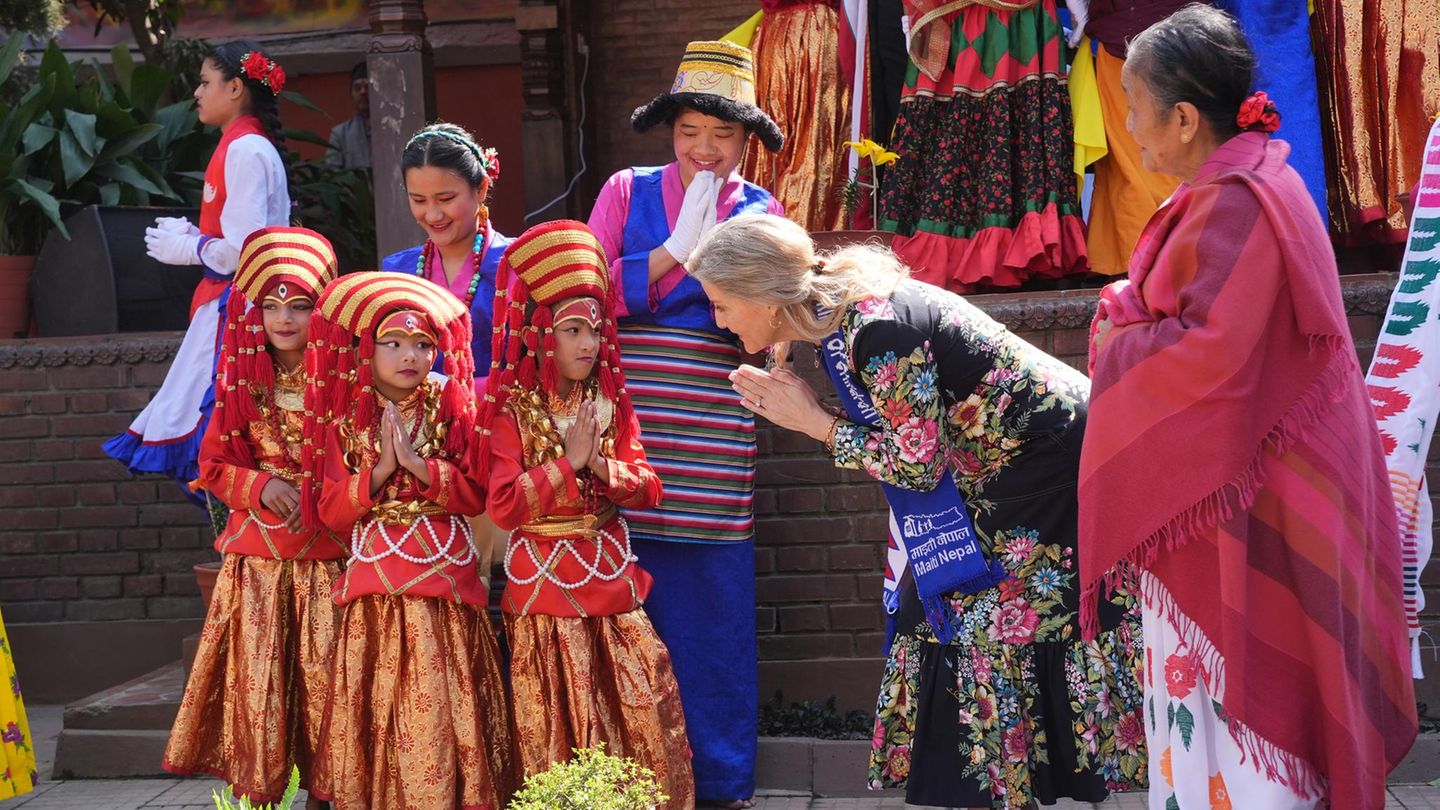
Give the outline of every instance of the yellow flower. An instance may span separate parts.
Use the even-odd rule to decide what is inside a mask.
[[[872,163],[877,166],[880,166],[895,162],[899,157],[898,153],[886,150],[884,147],[877,147],[878,152],[871,156]]]
[[[859,142],[847,141],[841,145],[851,147],[861,158],[869,158],[878,149],[884,149],[870,139],[866,138]]]

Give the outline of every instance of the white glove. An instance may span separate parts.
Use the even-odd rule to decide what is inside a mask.
[[[1084,35],[1084,30],[1088,21],[1088,0],[1065,0],[1065,4],[1070,13],[1072,24],[1072,29],[1067,38],[1068,44],[1073,48],[1079,44]]]
[[[152,258],[162,263],[172,265],[199,265],[200,261],[197,250],[200,238],[198,234],[179,233],[159,228],[147,228],[145,240],[147,247],[147,254]]]
[[[714,227],[718,222],[718,204],[720,194],[727,182],[728,178],[716,176],[713,181],[713,193],[709,197],[710,203],[707,209],[707,214],[703,221],[700,236],[696,243],[697,247]]]
[[[157,217],[155,221],[158,229],[165,231],[196,236],[200,236],[200,230],[185,217]]]
[[[702,171],[695,175],[686,191],[673,232],[662,245],[679,264],[684,264],[704,233],[708,230],[707,224],[713,226],[716,216],[717,189],[714,172]]]

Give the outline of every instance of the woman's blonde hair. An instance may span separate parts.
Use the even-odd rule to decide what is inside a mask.
[[[777,307],[777,317],[792,331],[808,341],[818,343],[835,331],[851,303],[870,297],[890,297],[897,283],[909,276],[909,271],[888,248],[864,244],[848,246],[819,255],[808,232],[796,223],[777,215],[745,214],[716,225],[693,252],[687,265],[694,278],[746,300]]]

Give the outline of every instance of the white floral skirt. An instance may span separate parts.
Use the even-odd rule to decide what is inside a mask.
[[[1319,806],[1319,796],[1301,797],[1285,785],[1267,779],[1255,766],[1256,758],[1246,756],[1227,729],[1223,703],[1207,688],[1193,657],[1174,626],[1162,616],[1158,606],[1161,600],[1168,600],[1168,592],[1148,573],[1141,573],[1141,593],[1145,595],[1141,609],[1145,652],[1144,685],[1146,696],[1146,731],[1149,754],[1150,810],[1308,810]]]

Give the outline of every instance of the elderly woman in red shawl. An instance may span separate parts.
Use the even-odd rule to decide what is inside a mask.
[[[1128,123],[1148,170],[1176,175],[1184,181],[1146,226],[1129,266],[1130,280],[1105,288],[1096,321],[1092,348],[1093,388],[1079,482],[1082,611],[1105,588],[1136,571],[1142,592],[1152,808],[1233,806],[1256,810],[1327,806],[1355,810],[1383,807],[1385,775],[1408,752],[1417,730],[1405,635],[1398,532],[1378,434],[1343,311],[1334,258],[1324,225],[1298,174],[1287,165],[1289,144],[1271,137],[1280,117],[1262,93],[1249,94],[1256,59],[1234,19],[1213,8],[1192,5],[1147,29],[1130,43],[1122,80],[1130,106]]]

